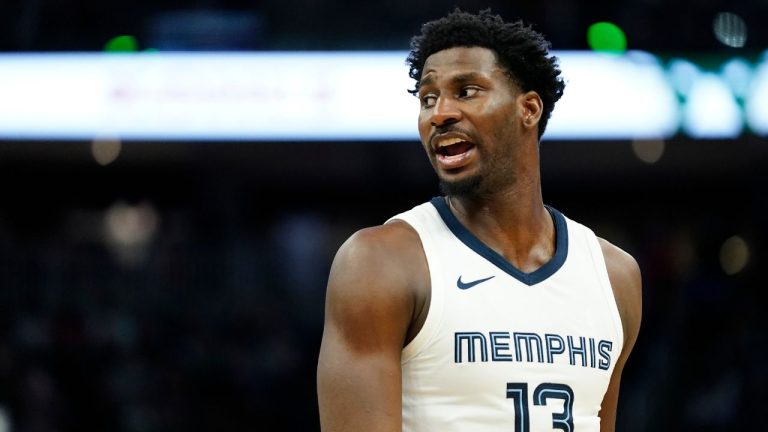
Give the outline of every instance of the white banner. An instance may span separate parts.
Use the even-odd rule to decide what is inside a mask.
[[[90,139],[102,137],[137,140],[415,140],[418,101],[406,91],[414,86],[405,66],[406,52],[262,52],[240,53],[157,53],[119,54],[0,54],[0,139]],[[557,52],[567,84],[564,96],[556,106],[545,139],[625,139],[669,137],[681,130],[695,136],[695,124],[711,126],[698,136],[731,136],[740,133],[746,120],[753,131],[768,135],[768,69],[764,63],[750,75],[750,93],[741,105],[717,83],[718,76],[709,74],[695,93],[698,106],[687,109],[662,64],[649,53],[633,52],[620,56],[583,52]]]

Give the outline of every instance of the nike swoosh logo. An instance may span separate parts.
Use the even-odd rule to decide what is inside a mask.
[[[473,281],[467,282],[466,283],[462,281],[461,276],[458,278],[456,283],[458,288],[464,290],[471,288],[479,284],[487,281],[495,277],[495,275],[489,277]]]

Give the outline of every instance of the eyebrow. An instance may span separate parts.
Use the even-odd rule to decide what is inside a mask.
[[[428,85],[434,84],[435,80],[433,76],[429,76],[419,81],[418,86],[420,88],[421,88]]]
[[[451,78],[451,82],[460,84],[463,83],[476,80],[481,75],[475,72],[468,72],[466,73],[459,74]],[[435,83],[435,79],[433,76],[429,76],[419,81],[419,88],[424,86],[431,85]]]
[[[479,78],[480,76],[481,75],[475,72],[467,72],[469,73],[465,73],[454,76],[452,79],[453,82],[462,83],[468,82],[469,81],[473,81]]]

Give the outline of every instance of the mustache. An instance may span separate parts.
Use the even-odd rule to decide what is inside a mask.
[[[466,130],[460,127],[453,125],[442,126],[436,127],[434,131],[430,134],[429,142],[432,143],[435,138],[440,135],[448,133],[456,133],[464,135],[471,138],[471,134]]]

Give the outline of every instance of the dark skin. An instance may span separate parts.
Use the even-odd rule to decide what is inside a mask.
[[[539,170],[538,127],[543,105],[537,92],[522,92],[497,62],[493,51],[478,47],[458,47],[437,52],[428,58],[421,77],[419,131],[426,152],[441,182],[457,185],[473,184],[472,192],[448,196],[448,202],[453,212],[467,229],[520,270],[531,273],[550,260],[555,253],[555,231],[552,220],[543,204]],[[318,391],[321,427],[325,432],[370,431],[400,431],[402,422],[401,387],[401,351],[417,334],[424,322],[430,301],[429,271],[418,235],[408,224],[396,220],[384,225],[360,230],[344,243],[337,254],[330,273],[326,302],[325,326],[318,365]],[[601,406],[601,432],[614,431],[621,373],[637,337],[641,316],[641,284],[639,268],[632,257],[603,239],[599,239],[622,322],[625,341]],[[471,144],[469,151],[453,156],[441,155],[438,147],[460,140]]]

